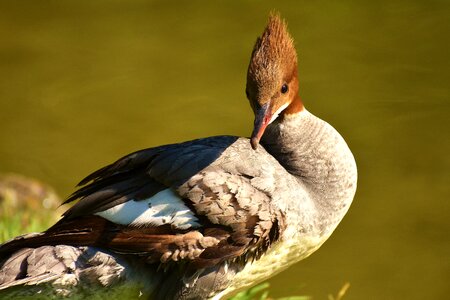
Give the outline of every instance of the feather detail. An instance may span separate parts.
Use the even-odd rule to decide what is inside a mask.
[[[184,203],[181,198],[170,189],[166,189],[159,192],[152,197],[139,201],[131,200],[95,214],[115,223],[123,225],[138,226],[160,226],[168,224],[178,229],[198,228],[200,225],[196,216]]]

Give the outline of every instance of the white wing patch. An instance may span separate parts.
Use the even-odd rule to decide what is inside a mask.
[[[169,224],[175,228],[184,230],[191,228],[197,228],[201,226],[195,214],[186,206],[181,198],[170,189],[165,189],[147,199],[138,201],[132,200],[126,202],[115,206],[104,211],[95,214],[100,216],[114,223],[123,225],[138,226],[159,226]]]

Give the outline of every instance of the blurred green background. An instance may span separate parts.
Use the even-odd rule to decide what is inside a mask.
[[[310,295],[317,299],[326,299],[348,281],[351,285],[344,299],[444,299],[450,296],[450,138],[450,1],[119,1],[0,1],[0,172],[13,172],[36,178],[54,187],[60,196],[67,196],[82,177],[125,154],[138,149],[212,135],[227,134],[249,136],[253,121],[244,92],[247,65],[255,38],[263,31],[269,11],[276,9],[287,20],[298,49],[301,95],[307,108],[336,127],[347,140],[356,157],[359,168],[359,188],[353,205],[345,219],[327,243],[308,259],[271,279],[271,295],[277,297],[298,294]]]

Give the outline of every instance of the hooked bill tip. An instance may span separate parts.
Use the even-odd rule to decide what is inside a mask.
[[[256,137],[252,137],[250,141],[251,145],[253,150],[256,150],[259,144],[259,139]]]

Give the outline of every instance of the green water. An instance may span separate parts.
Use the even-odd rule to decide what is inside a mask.
[[[351,285],[345,299],[445,299],[450,295],[450,204],[450,142],[449,138],[450,112],[450,1],[203,1],[0,1],[0,171],[20,173],[37,178],[54,186],[61,195],[67,195],[83,176],[127,153],[142,148],[218,134],[250,135],[253,119],[244,94],[246,67],[255,38],[262,31],[269,11],[276,8],[287,19],[298,49],[302,97],[308,109],[333,124],[344,136],[355,154],[359,168],[359,189],[352,208],[333,236],[316,254],[272,279],[271,296],[307,294],[317,299],[327,299],[327,293],[335,293],[347,280]]]

